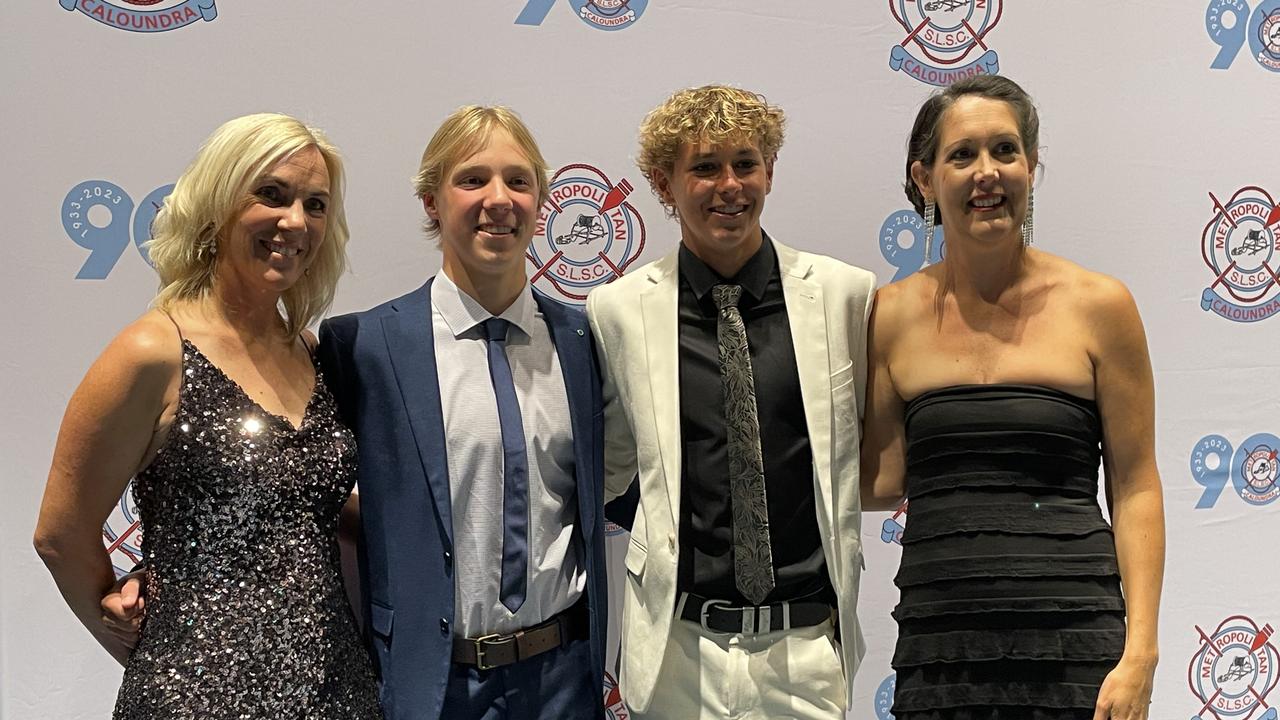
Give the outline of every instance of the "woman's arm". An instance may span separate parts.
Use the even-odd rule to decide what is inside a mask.
[[[58,436],[34,538],[35,548],[47,566],[70,608],[100,644],[123,665],[133,645],[129,633],[114,631],[102,621],[101,599],[111,591],[116,579],[100,533],[102,525],[132,477],[148,457],[160,418],[176,400],[180,361],[174,330],[145,317],[117,336],[89,370],[68,404]]]
[[[1127,636],[1122,660],[1103,685],[1098,707],[1099,717],[1127,720],[1147,717],[1154,671],[1158,659],[1157,624],[1164,565],[1165,535],[1162,490],[1155,459],[1154,442],[1155,427],[1153,378],[1144,329],[1132,296],[1119,282],[1106,278],[1087,293],[1092,307],[1088,313],[1095,336],[1094,350],[1095,390],[1103,424],[1103,458],[1118,561],[1127,612]]]
[[[893,307],[896,288],[889,286],[877,292],[868,325],[867,352],[867,396],[862,437],[860,479],[863,510],[894,510],[900,505],[905,493],[904,481],[905,449],[903,418],[904,404],[895,387],[889,371],[888,355],[895,332]]]

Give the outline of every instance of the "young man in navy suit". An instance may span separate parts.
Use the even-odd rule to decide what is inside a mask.
[[[487,718],[602,718],[602,672],[607,613],[602,507],[601,397],[588,326],[582,312],[535,294],[526,277],[526,254],[548,186],[548,167],[526,126],[505,107],[461,107],[442,124],[425,151],[415,186],[428,216],[427,233],[439,239],[443,270],[423,287],[368,311],[329,319],[320,327],[320,364],[360,445],[361,569],[363,603],[388,720]]]

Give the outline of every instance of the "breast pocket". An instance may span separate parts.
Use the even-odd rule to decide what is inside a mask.
[[[624,563],[628,573],[636,582],[641,582],[643,575],[647,557],[647,548],[643,545],[635,540],[634,534],[628,545],[628,548],[624,559]]]

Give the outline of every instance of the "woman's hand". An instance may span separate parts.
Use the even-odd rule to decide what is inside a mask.
[[[124,646],[131,650],[137,643],[142,622],[145,616],[145,570],[138,569],[121,577],[101,601],[103,628]]]
[[[1095,710],[1094,720],[1148,720],[1153,684],[1155,661],[1138,660],[1125,656],[1107,676],[1102,684]]]

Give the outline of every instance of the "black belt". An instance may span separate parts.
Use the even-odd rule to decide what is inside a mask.
[[[454,638],[452,649],[452,662],[473,666],[485,670],[512,664],[566,645],[572,641],[586,639],[589,634],[589,614],[585,600],[581,600],[571,608],[536,626],[507,634],[494,634],[476,638]]]
[[[783,601],[761,606],[738,606],[724,600],[709,599],[689,593],[682,593],[679,617],[698,624],[707,631],[725,634],[762,634],[773,631],[785,631],[793,628],[814,626],[833,619],[834,611],[829,603],[811,600]]]

